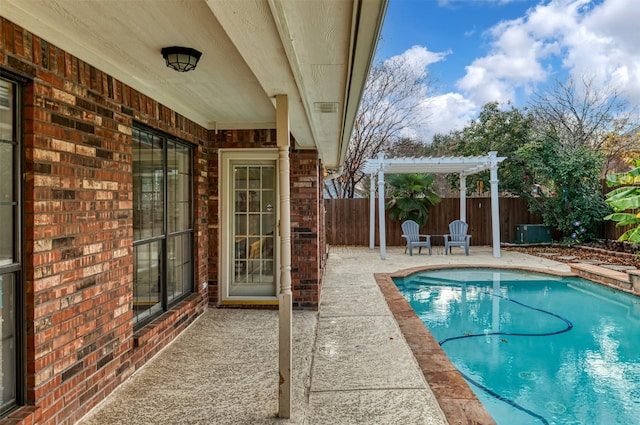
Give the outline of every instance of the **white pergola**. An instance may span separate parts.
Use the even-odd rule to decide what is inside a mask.
[[[497,157],[497,152],[489,152],[487,156],[461,157],[433,157],[411,158],[396,158],[384,159],[384,153],[380,153],[377,159],[370,159],[365,162],[363,171],[371,176],[370,193],[370,249],[374,249],[375,243],[375,175],[378,175],[379,212],[380,254],[382,259],[386,259],[385,209],[384,192],[384,174],[409,174],[413,173],[444,174],[458,173],[460,177],[460,219],[466,222],[466,176],[478,173],[485,170],[490,170],[490,184],[492,219],[493,254],[496,258],[500,257],[500,235],[498,189],[498,178],[497,174],[498,164],[506,159],[505,157]]]

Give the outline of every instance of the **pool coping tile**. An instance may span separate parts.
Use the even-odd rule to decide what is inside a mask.
[[[400,292],[393,281],[391,274],[379,273],[374,275],[387,303],[428,384],[436,398],[449,423],[464,425],[496,425],[495,421],[480,402],[464,379],[437,342]],[[422,267],[418,269],[405,270],[392,274],[405,276],[426,268]]]

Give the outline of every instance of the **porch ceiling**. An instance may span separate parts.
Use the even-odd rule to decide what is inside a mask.
[[[1,0],[0,15],[167,106],[208,129],[240,129],[275,128],[274,95],[288,94],[291,130],[300,148],[317,148],[326,167],[338,167],[343,161],[362,91],[375,50],[388,0],[164,0],[121,0],[99,1],[67,0]],[[204,53],[195,71],[179,74],[165,66],[160,49],[174,45],[194,48]]]

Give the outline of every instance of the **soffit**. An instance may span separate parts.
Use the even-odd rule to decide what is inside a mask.
[[[372,60],[388,0],[320,0],[308,1],[286,0],[121,0],[99,1],[65,0],[0,0],[2,16],[203,126],[211,130],[275,128],[274,95],[286,94],[289,98],[291,130],[300,148],[317,148],[326,167],[337,166],[342,162],[364,84]],[[175,45],[191,47],[204,53],[195,71],[178,73],[166,67],[160,53],[161,48]]]

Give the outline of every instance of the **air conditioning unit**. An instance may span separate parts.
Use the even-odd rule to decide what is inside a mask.
[[[551,233],[550,229],[546,226],[542,224],[520,224],[516,226],[516,242],[525,244],[530,243],[551,242]]]

